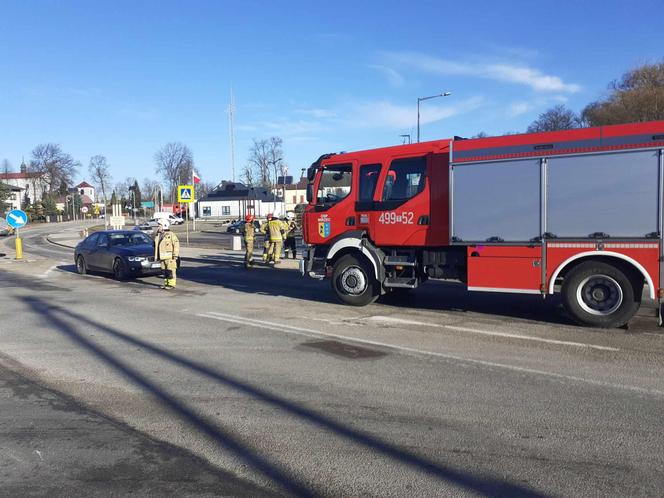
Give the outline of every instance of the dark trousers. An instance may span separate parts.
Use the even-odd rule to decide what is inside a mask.
[[[296,257],[296,238],[294,237],[287,237],[285,240],[285,245],[284,243],[286,257],[287,259],[289,251],[293,252],[292,253],[292,258],[295,259]]]

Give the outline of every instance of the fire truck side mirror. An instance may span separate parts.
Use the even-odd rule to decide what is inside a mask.
[[[307,185],[306,192],[306,199],[308,203],[311,203],[313,199],[313,185],[312,183],[308,183]]]

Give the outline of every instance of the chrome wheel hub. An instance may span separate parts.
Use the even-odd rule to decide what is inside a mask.
[[[595,315],[606,316],[615,312],[621,305],[623,301],[623,293],[622,289],[616,280],[606,275],[593,275],[583,280],[578,286],[576,294],[578,304],[585,312]]]
[[[362,270],[357,267],[350,267],[344,271],[340,277],[340,283],[341,287],[347,294],[354,295],[360,295],[367,289],[367,280]]]

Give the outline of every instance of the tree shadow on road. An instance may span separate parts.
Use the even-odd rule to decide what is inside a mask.
[[[168,409],[196,430],[205,435],[224,449],[231,452],[283,489],[296,496],[319,496],[323,492],[305,484],[301,478],[294,476],[262,456],[254,449],[242,443],[238,437],[209,418],[201,415],[142,374],[135,368],[89,338],[90,329],[135,347],[211,380],[307,422],[400,463],[435,477],[441,481],[484,496],[544,496],[529,488],[504,480],[479,476],[430,460],[362,431],[343,424],[329,417],[218,370],[196,362],[76,313],[34,297],[23,297],[22,299],[35,313],[44,317],[52,328],[124,376],[157,399]]]
[[[451,282],[428,282],[420,287],[408,292],[398,292],[382,296],[376,304],[394,308],[415,310],[469,312],[573,326],[573,322],[563,312],[559,296],[548,296],[545,301],[541,296],[530,295],[472,292],[468,291],[464,284]],[[329,280],[319,281],[302,277],[297,270],[258,267],[250,270],[244,270],[242,259],[238,258],[237,262],[227,262],[194,266],[183,265],[178,275],[183,279],[201,284],[219,286],[236,291],[262,295],[279,296],[331,304],[340,304],[331,289]]]

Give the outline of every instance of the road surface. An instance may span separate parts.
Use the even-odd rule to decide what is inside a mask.
[[[18,384],[19,388],[4,387],[3,403],[16,415],[5,415],[0,445],[14,450],[0,455],[4,479],[18,495],[35,487],[40,493],[66,495],[81,479],[80,463],[95,470],[85,482],[108,483],[107,495],[130,493],[116,483],[160,471],[160,475],[133,490],[137,495],[165,495],[428,496],[660,496],[664,485],[663,425],[664,391],[664,337],[647,311],[626,330],[595,330],[572,326],[556,301],[527,296],[470,294],[458,285],[427,284],[410,295],[387,299],[365,308],[346,307],[335,302],[327,282],[304,280],[294,270],[242,269],[240,256],[223,263],[184,262],[175,292],[161,291],[156,277],[133,282],[116,282],[103,275],[77,276],[69,250],[48,244],[45,234],[77,226],[26,229],[24,246],[29,262],[0,259],[1,382]],[[71,404],[72,422],[59,430],[60,410],[31,389]],[[33,428],[43,426],[68,437],[51,437]],[[147,444],[153,453],[126,450]],[[85,424],[100,424],[99,434]]]

